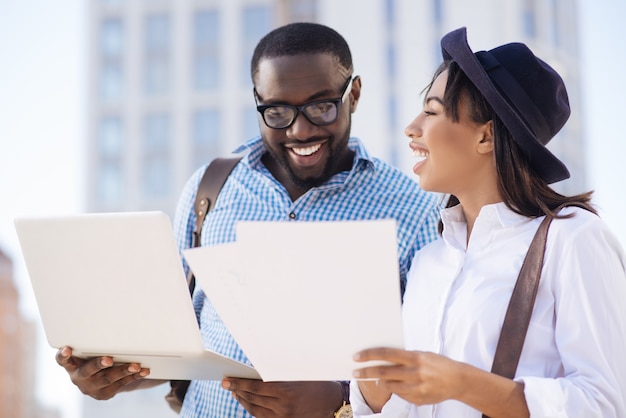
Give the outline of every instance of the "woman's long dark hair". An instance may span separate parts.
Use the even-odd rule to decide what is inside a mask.
[[[565,206],[577,206],[588,210],[593,213],[597,213],[590,203],[592,191],[572,196],[561,195],[551,188],[548,183],[539,176],[530,165],[528,158],[518,146],[508,129],[496,114],[480,92],[460,69],[454,60],[441,64],[426,91],[431,88],[434,81],[443,71],[448,70],[448,78],[444,96],[444,108],[447,116],[455,122],[459,120],[458,110],[461,97],[467,103],[469,110],[469,117],[473,122],[482,123],[493,121],[494,137],[494,150],[497,174],[497,181],[498,189],[506,206],[513,211],[521,215],[533,218],[545,215],[557,216],[558,209]],[[455,196],[451,196],[446,206],[450,207],[460,203]]]

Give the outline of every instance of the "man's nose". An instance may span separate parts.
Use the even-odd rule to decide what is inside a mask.
[[[296,118],[291,126],[287,130],[287,137],[294,139],[305,140],[310,137],[311,137],[313,132],[317,131],[317,126],[310,122],[302,112],[298,112]]]

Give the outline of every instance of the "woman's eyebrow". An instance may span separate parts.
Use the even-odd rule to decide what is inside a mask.
[[[424,103],[425,105],[429,103],[431,101],[435,101],[441,104],[442,105],[444,104],[442,99],[437,96],[430,96],[425,98]]]

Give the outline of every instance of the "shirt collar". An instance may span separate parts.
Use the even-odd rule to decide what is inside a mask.
[[[261,136],[259,135],[250,139],[235,149],[232,153],[242,153],[247,151],[249,153],[243,158],[243,162],[247,164],[254,169],[262,167],[261,158],[266,151],[266,149]],[[349,138],[348,147],[355,152],[354,163],[351,172],[361,167],[375,169],[375,162],[370,156],[362,142],[359,138],[352,137]]]
[[[528,217],[517,213],[508,208],[504,202],[486,205],[482,207],[476,220],[473,230],[475,231],[478,229],[485,230],[504,229],[518,225],[523,222],[528,221]],[[459,244],[466,242],[467,234],[467,223],[461,205],[457,205],[450,208],[441,209],[441,218],[444,225],[443,238],[450,243],[455,241]]]

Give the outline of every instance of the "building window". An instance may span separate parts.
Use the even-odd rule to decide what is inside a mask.
[[[434,33],[439,33],[442,31],[443,19],[443,0],[432,0],[432,14]],[[431,42],[431,52],[433,59],[435,63],[441,62],[441,48],[439,42]]]
[[[99,85],[100,97],[106,101],[115,101],[120,99],[123,93],[123,65],[124,43],[124,31],[123,24],[120,18],[107,18],[102,21],[100,29],[100,48],[101,64]]]
[[[243,85],[251,85],[250,72],[250,63],[255,46],[264,35],[271,30],[272,24],[272,15],[270,6],[260,5],[244,7],[243,12],[243,22],[242,26],[243,30],[242,37],[242,52],[241,79]]]
[[[97,194],[96,198],[99,203],[105,205],[114,205],[120,203],[122,199],[124,191],[124,186],[121,162],[117,161],[105,161],[100,162],[99,168],[97,174]]]
[[[395,129],[398,123],[398,113],[397,98],[395,97],[391,97],[388,102],[388,106],[389,124],[392,129]]]
[[[170,120],[168,115],[163,113],[158,113],[156,114],[151,114],[146,116],[144,123],[144,149],[149,152],[161,152],[169,150],[170,125]]]
[[[396,75],[397,69],[397,63],[396,50],[395,46],[393,42],[389,42],[386,49],[387,63],[387,72],[389,79],[393,79]]]
[[[102,56],[105,58],[121,58],[124,49],[123,38],[123,25],[120,18],[108,18],[103,21],[101,27],[101,35],[100,44]]]
[[[395,4],[394,0],[386,0],[385,3],[385,20],[388,27],[393,27],[394,24]]]
[[[562,14],[560,9],[558,0],[551,0],[551,8],[553,23],[549,25],[549,29],[551,33],[551,38],[553,45],[558,49],[561,45],[560,33],[561,27],[561,23],[560,18]]]
[[[212,109],[203,109],[195,112],[193,116],[193,147],[192,147],[194,167],[198,167],[208,162],[217,156],[219,152],[220,137],[221,133],[220,124],[220,114],[218,110]]]
[[[103,118],[100,124],[98,147],[99,156],[103,158],[120,158],[122,154],[123,144],[123,136],[121,119],[117,115]]]
[[[291,5],[291,21],[296,22],[303,21],[307,21],[311,22],[316,20],[316,0],[292,0]]]
[[[258,117],[259,113],[257,111],[255,107],[251,107],[244,110],[243,119],[243,132],[244,138],[252,138],[260,135],[259,119]]]
[[[117,204],[121,202],[124,193],[122,166],[123,152],[124,142],[122,120],[117,116],[107,116],[102,119],[98,128],[97,149],[98,168],[97,173],[98,178],[97,183],[97,201],[105,205]]]
[[[162,14],[146,16],[144,32],[144,83],[145,93],[149,95],[157,95],[166,93],[169,89],[170,69],[170,19],[168,15]]]
[[[396,132],[396,128],[398,124],[398,102],[396,97],[393,96],[388,99],[388,108],[389,126],[391,132]],[[389,157],[389,161],[392,165],[396,166],[399,164],[398,151],[395,141],[392,140],[390,146],[388,148],[390,152]]]
[[[536,36],[536,14],[534,0],[524,0],[523,5],[523,9],[522,14],[524,35],[530,39],[534,39]]]
[[[433,0],[432,4],[433,6],[433,17],[435,26],[438,27],[442,24],[443,18],[443,7],[442,0]]]
[[[170,144],[171,132],[170,119],[167,114],[160,113],[147,115],[144,119],[143,134],[143,157],[142,180],[142,190],[145,197],[150,198],[159,198],[168,197],[170,190],[171,173],[170,156]]]
[[[102,66],[100,77],[100,95],[102,99],[108,102],[119,100],[123,93],[123,82],[122,69],[120,65],[115,63],[107,63]]]
[[[193,39],[194,45],[193,70],[193,78],[194,88],[199,91],[216,89],[219,84],[220,76],[219,67],[220,39],[219,16],[217,11],[210,11],[205,10],[196,12],[194,19]]]

